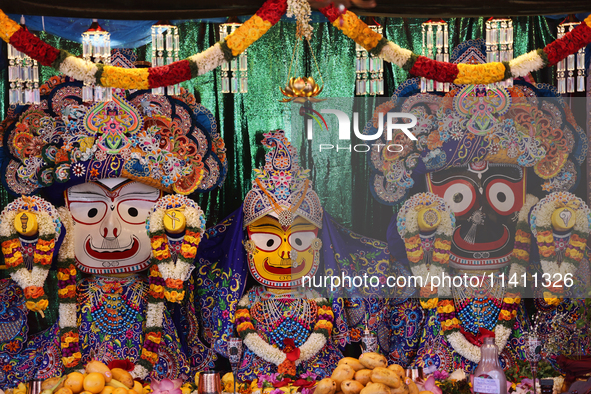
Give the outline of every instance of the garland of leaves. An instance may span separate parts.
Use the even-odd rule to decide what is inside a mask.
[[[287,9],[287,0],[267,0],[255,14],[234,32],[205,51],[165,66],[136,69],[129,69],[93,63],[76,57],[64,50],[60,50],[44,42],[14,21],[0,10],[0,38],[45,66],[50,66],[72,78],[106,87],[142,90],[172,85],[191,79],[217,68],[224,61],[231,61],[261,37],[278,22]],[[475,65],[442,62],[420,56],[389,41],[380,34],[373,31],[351,11],[342,11],[331,5],[320,10],[332,24],[371,53],[408,71],[414,76],[423,77],[441,82],[452,82],[456,84],[487,84],[525,76],[532,72],[557,63],[591,42],[591,16],[574,29],[545,47],[520,56],[508,62],[497,62]]]

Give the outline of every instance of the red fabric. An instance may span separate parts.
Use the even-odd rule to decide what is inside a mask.
[[[263,20],[268,21],[273,25],[277,23],[286,12],[287,8],[287,0],[267,0],[263,5],[255,14],[263,19]]]
[[[333,3],[331,3],[331,4],[323,8],[319,9],[319,10],[323,15],[327,17],[330,23],[332,23],[339,18],[339,16],[345,13],[346,13],[346,8],[345,11],[341,12],[335,7]]]
[[[153,67],[149,69],[148,79],[150,88],[163,87],[177,84],[184,81],[191,79],[191,74],[190,65],[188,60],[181,60],[165,66]]]
[[[572,31],[566,34],[561,38],[550,43],[543,49],[548,58],[549,66],[552,66],[556,64],[561,60],[574,53],[591,42],[591,28],[583,22]]]
[[[295,341],[291,338],[286,338],[283,340],[284,346],[283,352],[286,353],[286,358],[289,360],[294,362],[299,358],[300,354],[300,349],[295,346]]]
[[[24,26],[20,29],[15,32],[10,39],[10,44],[18,50],[26,54],[37,61],[42,65],[49,66],[59,57],[59,50],[44,42],[27,30]]]
[[[129,360],[125,359],[126,360],[114,360],[108,363],[108,365],[107,365],[109,369],[118,368],[128,371],[132,371],[134,369],[135,365],[131,362]]]
[[[569,359],[563,355],[559,355],[556,360],[561,369],[565,371],[567,380],[573,380],[579,377],[585,377],[583,376],[591,372],[591,356],[577,356],[580,358],[576,360]]]
[[[274,383],[273,385],[276,389],[277,388],[283,387],[288,385],[293,381],[289,378],[284,378],[282,381]]]
[[[462,328],[460,329],[465,338],[471,343],[475,345],[480,347],[483,343],[483,339],[489,337],[494,338],[495,336],[494,332],[491,331],[481,327],[479,329],[479,333],[476,335],[466,331]]]
[[[317,383],[315,380],[311,380],[301,379],[302,378],[298,379],[292,384],[295,386],[299,386],[298,391],[301,391],[302,388],[309,388],[313,386]]]
[[[436,61],[420,55],[410,71],[412,75],[435,80],[439,82],[453,82],[456,78],[458,74],[458,69],[456,64]]]

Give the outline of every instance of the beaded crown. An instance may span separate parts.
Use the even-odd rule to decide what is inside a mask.
[[[265,164],[262,169],[254,169],[256,176],[252,183],[252,188],[246,195],[243,206],[245,227],[262,217],[266,215],[281,214],[278,210],[279,207],[282,212],[292,211],[294,216],[299,215],[306,219],[319,228],[322,228],[323,211],[318,197],[308,180],[310,170],[301,169],[298,162],[298,153],[285,136],[282,129],[264,134],[263,145],[271,150],[265,154]]]
[[[41,104],[11,107],[0,128],[3,134],[4,160],[4,180],[10,190],[17,194],[29,195],[49,186],[53,194],[77,184],[108,178],[124,177],[144,183],[164,191],[185,194],[208,191],[223,183],[227,168],[224,143],[217,131],[217,124],[212,114],[195,100],[194,96],[183,90],[179,96],[154,95],[146,91],[124,92],[116,89],[111,100],[94,104],[84,103],[82,99],[82,83],[62,76],[52,78],[41,87]]]
[[[541,180],[543,192],[567,191],[575,186],[579,167],[585,159],[588,148],[587,136],[577,124],[571,111],[553,86],[542,84],[533,85],[517,79],[512,87],[475,85],[451,85],[448,93],[420,93],[420,82],[418,77],[407,81],[398,88],[390,100],[376,108],[373,118],[365,127],[364,134],[376,134],[378,114],[390,111],[412,113],[417,117],[418,123],[412,130],[417,140],[412,141],[402,133],[393,136],[393,142],[404,146],[403,152],[397,153],[371,151],[370,159],[373,170],[371,189],[375,197],[385,204],[394,205],[406,199],[410,190],[414,185],[416,176],[452,167],[484,162],[511,164],[533,169],[534,174]],[[451,55],[455,62],[477,63],[483,62],[485,49],[483,40],[470,40],[457,47]]]

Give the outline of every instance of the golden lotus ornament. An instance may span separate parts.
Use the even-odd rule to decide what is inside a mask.
[[[297,77],[299,78],[291,77],[285,89],[280,88],[282,94],[286,96],[281,102],[289,102],[294,101],[297,103],[303,103],[307,101],[316,102],[325,101],[323,99],[314,98],[322,92],[324,86],[319,86],[316,82],[313,77]]]

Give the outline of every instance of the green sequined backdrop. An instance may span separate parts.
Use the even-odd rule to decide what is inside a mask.
[[[246,192],[250,189],[252,169],[260,165],[262,156],[256,144],[257,133],[283,128],[290,134],[291,105],[278,102],[283,97],[278,89],[288,81],[288,71],[295,40],[295,24],[281,21],[248,49],[248,94],[220,94],[219,69],[182,84],[197,96],[201,102],[215,114],[228,151],[228,176],[222,188],[206,195],[193,196],[202,206],[208,219],[208,225],[214,224],[239,207]],[[313,152],[304,144],[297,143],[302,155],[301,162],[303,167],[312,168],[312,182],[326,210],[344,225],[368,236],[384,239],[386,227],[374,225],[374,219],[390,218],[393,208],[380,205],[371,197],[368,186],[369,170],[363,155],[341,155]],[[352,97],[354,93],[354,80],[355,44],[329,23],[314,24],[314,34],[311,42],[325,85],[322,97]],[[544,17],[514,17],[515,56],[543,46],[554,39]],[[421,19],[395,18],[377,18],[384,28],[384,35],[390,40],[417,53],[421,51]],[[218,24],[187,22],[179,26],[181,41],[181,58],[200,52],[216,42]],[[483,36],[483,18],[458,18],[449,20],[451,49],[463,41]],[[312,75],[315,79],[320,80],[309,49],[301,44],[298,48],[298,61],[291,73],[296,76]],[[397,86],[407,78],[408,74],[399,68],[385,63],[386,96],[390,96]],[[41,38],[53,45],[80,55],[80,45],[42,32]],[[1,113],[6,111],[7,76],[5,71],[0,71]],[[137,49],[139,60],[149,60],[150,45]],[[536,75],[537,80],[551,82],[552,70],[544,70]],[[56,73],[51,68],[42,67],[41,74],[43,81]],[[0,203],[4,206],[10,200],[3,189],[0,193]]]

